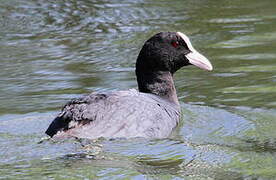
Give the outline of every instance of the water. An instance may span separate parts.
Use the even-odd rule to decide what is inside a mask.
[[[39,1],[25,0],[0,0],[0,7],[0,171],[0,179],[175,179],[276,179],[276,109],[276,52],[276,34],[275,13],[276,1],[238,0],[229,1],[223,0],[204,1],[200,0],[177,1],[147,0],[128,1],[82,0]],[[158,31],[181,31],[188,35],[196,48],[210,59],[215,68],[214,72],[206,72],[193,67],[186,67],[176,73],[175,82],[182,108],[182,122],[171,138],[159,140],[100,140],[96,142],[71,140],[60,142],[45,141],[39,144],[46,128],[65,102],[72,98],[79,97],[91,91],[103,91],[136,88],[136,81],[134,70],[136,57],[144,41]]]

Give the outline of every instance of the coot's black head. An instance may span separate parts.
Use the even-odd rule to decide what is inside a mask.
[[[136,64],[136,75],[138,76],[144,73],[148,74],[147,73],[163,71],[168,71],[172,73],[172,74],[182,67],[189,65],[194,65],[206,70],[212,70],[212,66],[208,59],[203,56],[194,49],[188,37],[180,32],[161,32],[156,34],[148,40],[145,43],[138,57]]]

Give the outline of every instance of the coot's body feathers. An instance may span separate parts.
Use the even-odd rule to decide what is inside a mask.
[[[180,112],[179,106],[157,96],[152,94],[142,93],[134,89],[126,91],[120,91],[103,94],[92,93],[89,95],[82,98],[71,101],[65,105],[62,111],[52,123],[46,132],[50,137],[60,131],[60,136],[65,136],[69,135],[81,138],[90,138],[92,139],[102,137],[110,138],[125,137],[131,138],[134,137],[160,138],[169,136],[174,127],[176,127],[179,120]]]
[[[180,32],[162,32],[155,35],[146,41],[139,54],[136,63],[136,73],[139,91],[134,90],[113,92],[104,94],[93,93],[77,100],[73,100],[66,104],[62,111],[54,120],[47,129],[46,134],[52,137],[57,136],[67,137],[68,136],[93,139],[101,137],[112,138],[120,137],[131,138],[135,137],[158,138],[163,138],[168,137],[179,122],[180,112],[180,108],[173,80],[173,74],[182,67],[192,64],[206,70],[212,70],[212,66],[208,60],[194,49],[188,37]]]

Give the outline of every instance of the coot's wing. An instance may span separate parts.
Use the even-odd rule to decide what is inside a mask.
[[[175,126],[177,125],[179,117],[179,112],[176,107],[154,95],[149,95],[144,93],[140,93],[134,90],[122,91],[106,94],[91,94],[83,98],[71,101],[65,106],[60,114],[52,123],[45,133],[51,136],[55,135],[58,131],[63,132],[60,134],[85,138],[112,137],[147,137],[158,138],[167,137]]]
[[[109,94],[102,94],[92,93],[87,96],[78,99],[74,99],[70,101],[64,106],[62,110],[59,114],[52,122],[49,126],[45,133],[48,135],[52,137],[60,131],[66,131],[70,129],[74,128],[77,126],[81,126],[91,122],[92,121],[96,120],[98,112],[104,109],[104,102]],[[93,106],[92,110],[91,106]]]

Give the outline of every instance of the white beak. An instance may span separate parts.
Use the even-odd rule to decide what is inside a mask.
[[[212,65],[209,60],[194,49],[188,37],[184,34],[180,32],[177,32],[178,35],[184,40],[188,47],[191,52],[186,55],[186,57],[189,61],[191,65],[192,64],[202,69],[204,69],[210,71],[213,69]]]

